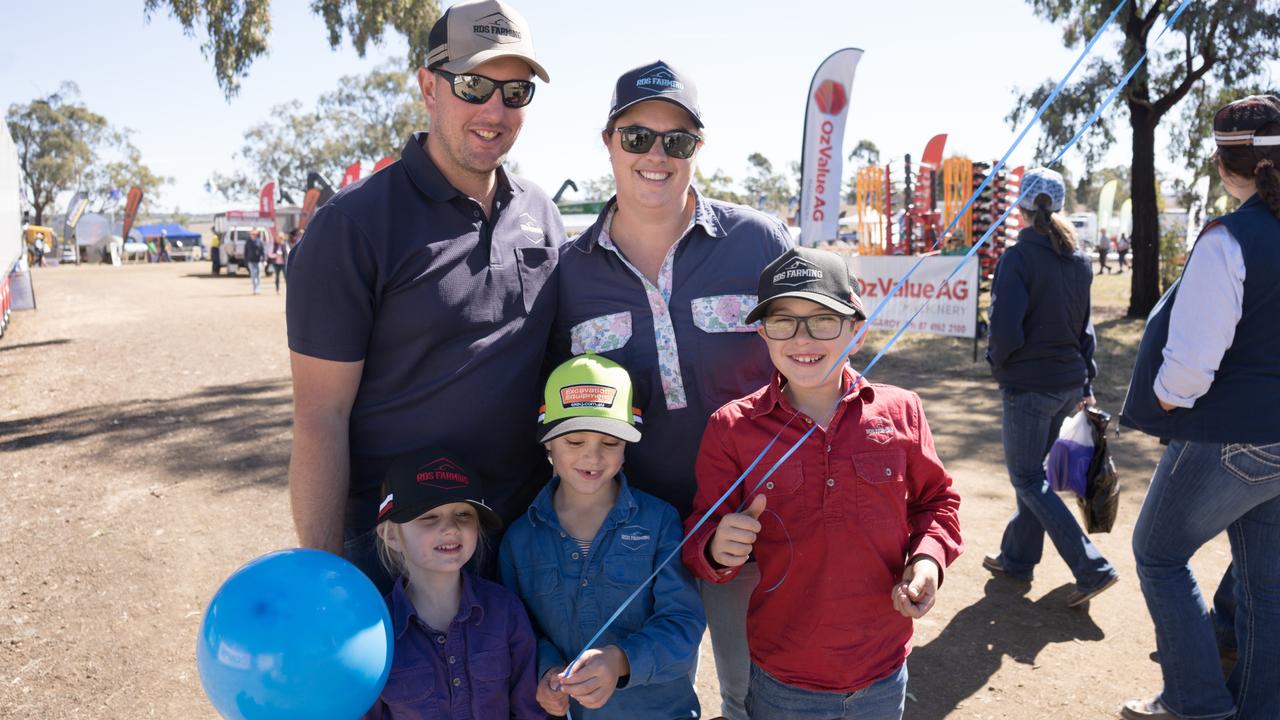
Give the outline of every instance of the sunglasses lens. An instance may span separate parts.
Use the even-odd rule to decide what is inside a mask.
[[[622,149],[628,152],[638,154],[647,153],[653,145],[656,138],[655,133],[647,128],[637,127],[629,127],[618,130]]]
[[[496,88],[495,83],[486,78],[476,75],[455,75],[452,86],[454,94],[459,98],[467,102],[475,104],[483,104],[490,98]]]
[[[532,99],[534,92],[534,83],[527,81],[508,81],[502,84],[502,92],[503,102],[507,107],[517,108],[527,106]]]
[[[694,134],[678,131],[673,131],[665,134],[663,141],[664,150],[668,156],[680,159],[687,159],[692,155],[697,145],[698,139]]]

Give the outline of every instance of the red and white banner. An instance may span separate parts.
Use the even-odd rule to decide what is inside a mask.
[[[855,72],[863,51],[855,48],[845,48],[834,53],[823,62],[814,76],[809,90],[803,141],[801,186],[799,207],[800,245],[814,246],[823,241],[836,239],[842,187],[842,152],[844,132]]]
[[[393,156],[385,156],[376,162],[373,172],[377,172],[395,162],[397,158]]]
[[[317,205],[321,192],[320,188],[311,188],[306,191],[298,223],[298,229],[300,232],[305,230],[306,226],[317,207]]]
[[[345,170],[340,186],[340,189],[344,188],[360,179],[361,169],[361,161],[356,161]]]
[[[274,222],[276,218],[275,205],[275,190],[276,186],[274,180],[263,186],[260,192],[260,199],[259,216],[269,218]]]
[[[957,337],[973,338],[976,333],[976,316],[978,296],[978,263],[975,257],[945,285],[943,280],[964,260],[964,256],[930,256],[923,258],[921,264],[870,324],[872,329],[897,330],[924,304],[929,304],[912,323],[910,330]],[[860,281],[863,304],[869,316],[918,260],[920,256],[852,256],[849,261],[851,268]]]

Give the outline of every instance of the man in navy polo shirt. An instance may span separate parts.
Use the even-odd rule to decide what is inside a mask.
[[[484,480],[490,505],[508,522],[522,512],[544,483],[550,470],[534,437],[543,360],[557,301],[553,273],[563,229],[556,207],[542,190],[500,167],[518,134],[535,88],[531,77],[549,78],[536,59],[525,19],[501,0],[484,0],[451,6],[430,31],[428,66],[418,70],[418,83],[431,119],[431,132],[412,135],[397,162],[342,191],[316,213],[291,261],[287,315],[294,390],[294,439],[288,477],[292,510],[301,545],[340,553],[357,564],[386,592],[391,582],[377,561],[373,537],[380,485],[391,456],[430,444],[460,455]]]
[[[552,348],[557,360],[591,350],[623,365],[632,377],[635,401],[644,413],[644,438],[627,446],[626,465],[629,483],[675,506],[682,519],[690,514],[696,486],[693,466],[708,417],[725,403],[751,393],[769,382],[773,372],[767,349],[745,317],[755,305],[760,271],[793,245],[789,233],[779,221],[748,208],[702,197],[691,185],[694,156],[701,145],[703,124],[693,80],[662,60],[624,73],[617,81],[603,139],[609,153],[617,190],[593,226],[560,251],[559,305]],[[731,583],[702,585],[722,698],[722,714],[731,720],[746,718],[744,703],[750,668],[745,631],[747,604],[760,573],[752,562]]]

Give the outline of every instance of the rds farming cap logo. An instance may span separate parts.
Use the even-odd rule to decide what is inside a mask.
[[[465,472],[453,461],[446,457],[442,457],[425,464],[418,469],[415,476],[416,482],[422,485],[448,490],[458,489],[469,485],[469,479]]]
[[[822,270],[805,259],[797,257],[776,272],[772,279],[773,284],[782,286],[795,287],[822,280],[823,276]]]
[[[819,110],[824,114],[834,116],[840,114],[848,104],[848,98],[844,86],[840,83],[829,79],[823,81],[814,93],[814,100]]]
[[[473,33],[495,43],[503,43],[520,42],[522,38],[520,31],[514,27],[512,22],[501,12],[497,12],[474,21],[472,28]]]
[[[637,89],[653,93],[667,93],[684,91],[685,87],[683,83],[675,77],[674,73],[665,65],[661,65],[646,73],[637,79],[635,85]]]

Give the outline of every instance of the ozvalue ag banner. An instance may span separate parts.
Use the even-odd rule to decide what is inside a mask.
[[[872,329],[897,330],[924,304],[929,304],[911,324],[909,330],[965,338],[975,338],[978,291],[978,262],[969,262],[947,284],[942,282],[965,258],[961,256],[852,256],[848,263],[861,284],[861,297],[868,312],[877,307],[919,259],[921,264],[870,325]]]
[[[863,51],[855,48],[846,48],[833,53],[820,66],[812,79],[809,91],[802,150],[802,169],[799,220],[801,245],[812,246],[837,237],[840,206],[843,138],[855,72]]]

